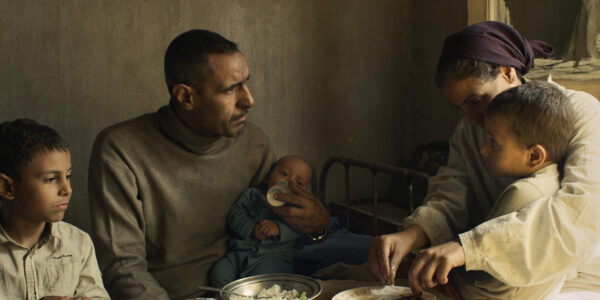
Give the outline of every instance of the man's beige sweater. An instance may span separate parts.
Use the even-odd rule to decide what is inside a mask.
[[[99,134],[93,147],[89,169],[89,192],[93,229],[93,238],[106,287],[114,299],[176,299],[196,296],[201,292],[195,287],[207,284],[207,278],[210,267],[225,253],[227,236],[225,222],[228,210],[244,189],[256,184],[265,177],[274,159],[274,154],[268,139],[257,126],[247,123],[243,133],[235,138],[201,136],[191,130],[181,122],[170,107],[166,106],[155,112],[107,128]]]

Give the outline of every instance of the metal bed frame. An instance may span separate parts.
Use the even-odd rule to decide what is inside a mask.
[[[321,171],[319,182],[319,199],[326,204],[326,188],[327,178],[330,168],[337,163],[344,165],[345,175],[345,194],[346,226],[350,225],[350,210],[351,206],[350,193],[350,168],[353,167],[365,169],[371,171],[373,195],[373,209],[374,235],[378,235],[379,230],[378,225],[379,218],[377,174],[382,173],[403,176],[407,181],[408,203],[409,213],[413,212],[415,204],[414,195],[414,187],[416,180],[423,180],[425,183],[429,177],[426,173],[412,169],[385,164],[373,163],[345,157],[331,157],[325,163]]]

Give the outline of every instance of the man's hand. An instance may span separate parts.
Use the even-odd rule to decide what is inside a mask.
[[[396,271],[402,260],[412,249],[420,247],[428,243],[427,236],[419,226],[413,225],[402,231],[397,233],[375,237],[372,242],[368,260],[368,264],[372,273],[379,278],[384,283],[390,283],[392,279],[396,277]]]
[[[425,288],[431,288],[439,284],[444,284],[448,283],[448,275],[452,268],[458,267],[465,264],[465,258],[464,251],[461,245],[458,241],[454,241],[419,251],[412,264],[408,274],[409,283],[414,295],[418,294]]]
[[[288,225],[298,232],[307,234],[324,232],[329,222],[329,214],[321,202],[308,192],[300,188],[295,182],[289,182],[288,185],[293,194],[283,194],[279,193],[274,195],[275,199],[291,204],[293,206],[282,206],[273,208],[274,212],[280,216]]]

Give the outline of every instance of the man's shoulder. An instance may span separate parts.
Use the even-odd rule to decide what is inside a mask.
[[[101,131],[98,135],[98,139],[118,139],[124,137],[128,137],[132,135],[136,135],[144,132],[152,128],[156,127],[155,123],[155,113],[148,113],[137,117],[114,124],[107,127]]]
[[[111,152],[116,150],[117,152],[124,151],[130,151],[126,149],[143,149],[145,145],[140,145],[140,143],[153,143],[162,136],[156,120],[156,113],[148,113],[143,115],[124,121],[112,125],[102,130],[95,139],[92,152],[93,155],[101,153]]]

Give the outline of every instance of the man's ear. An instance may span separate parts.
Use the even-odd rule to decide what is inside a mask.
[[[509,84],[513,84],[516,82],[521,83],[521,82],[514,67],[504,66],[500,66],[500,73],[499,75],[503,77],[506,81],[507,80]]]
[[[180,108],[184,110],[192,110],[194,102],[192,95],[194,91],[192,87],[185,84],[179,83],[174,85],[172,89],[173,98],[177,103]]]
[[[3,173],[0,173],[0,198],[8,200],[13,200],[14,198],[14,187],[13,183],[14,183],[13,179],[7,175]]]
[[[533,168],[537,167],[542,164],[547,160],[547,155],[548,155],[547,151],[544,146],[537,144],[535,144],[529,148],[529,159],[528,163],[529,167]]]

